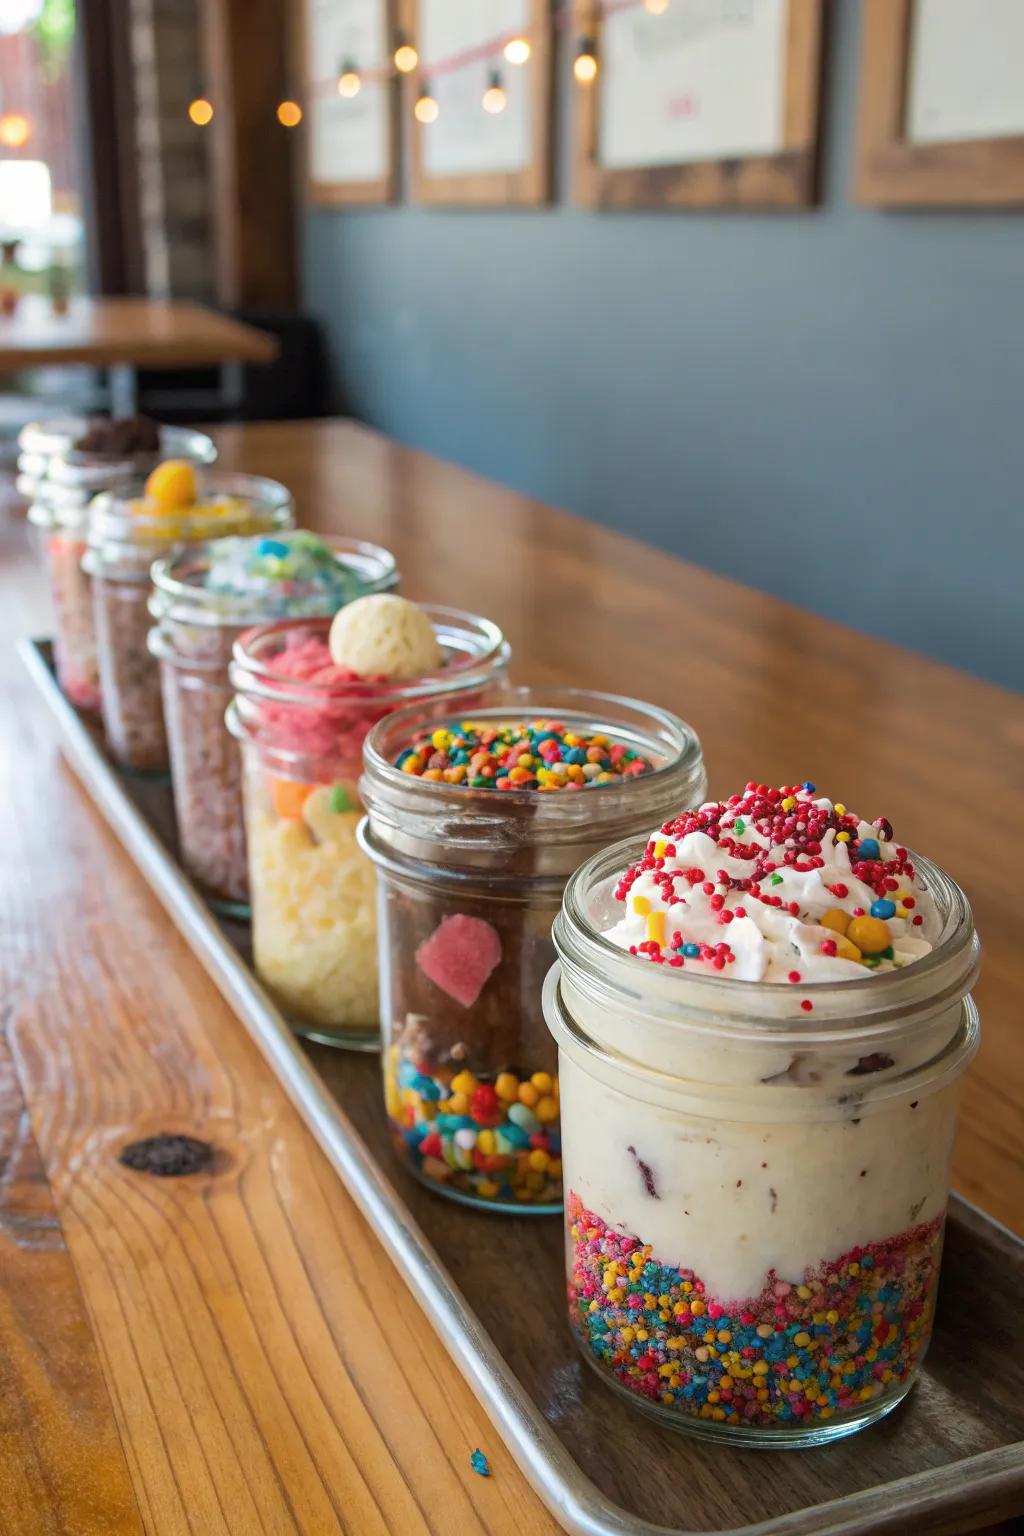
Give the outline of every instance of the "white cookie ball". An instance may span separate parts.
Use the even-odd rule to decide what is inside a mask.
[[[400,681],[406,681],[435,672],[442,665],[442,654],[430,618],[415,604],[395,594],[376,594],[360,598],[339,610],[331,625],[329,643],[331,658],[335,665],[347,668],[365,677],[381,676]]]

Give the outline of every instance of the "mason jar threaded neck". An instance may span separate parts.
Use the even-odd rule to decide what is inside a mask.
[[[492,879],[526,873],[563,881],[593,849],[661,821],[680,803],[700,803],[707,791],[701,743],[692,728],[669,711],[623,696],[566,688],[507,688],[484,708],[459,709],[459,699],[410,708],[379,722],[366,740],[360,793],[370,818],[364,834],[367,850],[380,860],[442,865],[454,872],[472,871]],[[493,725],[539,719],[555,720],[580,736],[603,733],[645,755],[655,768],[630,780],[579,791],[540,794],[535,790],[496,790],[428,780],[404,772],[395,761],[419,730],[457,724],[470,717],[474,724]]]

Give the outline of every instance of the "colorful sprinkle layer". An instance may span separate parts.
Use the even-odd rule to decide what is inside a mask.
[[[464,721],[457,726],[444,726],[418,732],[412,745],[398,756],[395,763],[405,772],[427,780],[483,789],[551,791],[585,789],[619,783],[651,771],[654,765],[635,750],[600,733],[578,734],[557,721],[537,720],[530,723],[487,724]]]
[[[558,1079],[545,1071],[521,1079],[512,1071],[499,1072],[493,1081],[483,1081],[467,1070],[448,1070],[444,1077],[424,1063],[401,1058],[399,1046],[390,1048],[385,1081],[386,1103],[396,1146],[424,1178],[492,1202],[556,1205],[562,1200]]]
[[[897,1389],[912,1372],[930,1336],[940,1249],[940,1218],[885,1241],[860,1248],[805,1274],[803,1283],[794,1285],[770,1274],[761,1295],[741,1304],[720,1305],[691,1270],[663,1266],[637,1238],[612,1231],[571,1192],[567,1204],[571,1249],[569,1276],[570,1320],[585,1349],[628,1390],[681,1414],[733,1425],[784,1426],[851,1413]]]

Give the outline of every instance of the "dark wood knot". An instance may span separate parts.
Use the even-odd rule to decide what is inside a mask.
[[[161,1177],[177,1177],[210,1170],[214,1161],[216,1151],[210,1143],[188,1135],[164,1133],[133,1142],[124,1147],[118,1157],[121,1164],[135,1171]]]

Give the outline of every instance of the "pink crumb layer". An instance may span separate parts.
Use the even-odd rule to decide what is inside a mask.
[[[266,664],[268,672],[280,678],[334,688],[343,688],[350,684],[385,683],[386,679],[382,677],[365,678],[351,669],[339,666],[332,662],[328,645],[318,638],[310,636],[286,647]]]
[[[381,699],[388,686],[387,677],[363,675],[333,663],[327,643],[314,636],[303,636],[265,663],[267,672],[276,679],[310,686],[300,703],[265,702],[261,706],[261,724],[265,737],[279,748],[319,757],[327,756],[342,761],[345,772],[358,773],[363,741],[371,727],[395,706]]]

